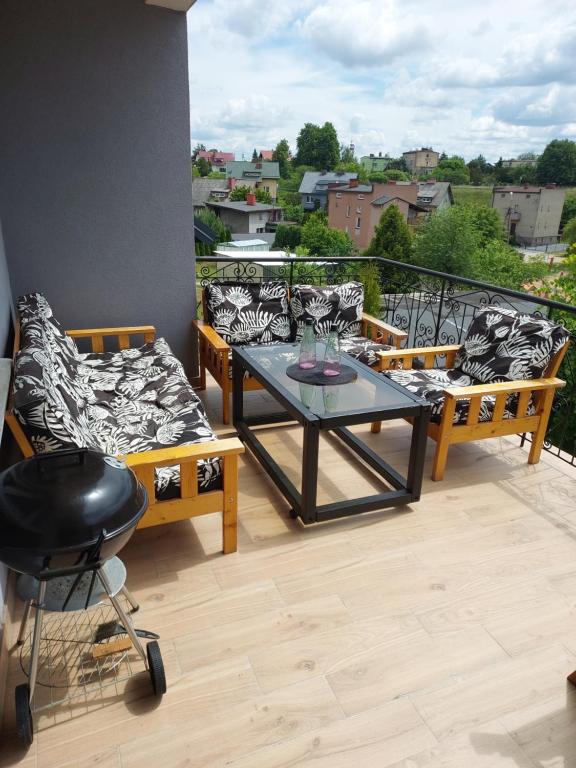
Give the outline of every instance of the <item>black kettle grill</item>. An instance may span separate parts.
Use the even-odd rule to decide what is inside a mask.
[[[164,671],[158,643],[154,641],[147,644],[145,652],[131,621],[116,595],[121,591],[135,610],[139,609],[137,603],[123,584],[115,590],[111,585],[104,565],[119,552],[131,537],[148,504],[146,491],[126,464],[116,458],[83,447],[36,455],[13,465],[0,474],[0,560],[19,573],[35,577],[39,583],[36,599],[27,601],[18,639],[19,644],[23,642],[27,620],[32,606],[36,607],[30,664],[29,683],[16,687],[16,712],[18,733],[28,745],[34,737],[31,709],[36,679],[47,581],[75,576],[61,610],[66,610],[67,604],[85,573],[92,574],[86,605],[87,609],[94,582],[99,580],[116,611],[119,623],[148,667],[155,694],[162,695],[166,689]]]

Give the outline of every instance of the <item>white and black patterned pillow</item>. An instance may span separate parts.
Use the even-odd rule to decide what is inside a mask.
[[[491,306],[479,311],[469,327],[464,343],[456,355],[455,368],[475,378],[483,383],[512,380],[528,380],[540,378],[545,372],[553,355],[557,352],[568,342],[569,334],[563,327],[555,324],[546,319],[504,308]]]
[[[228,344],[243,344],[251,342],[266,343],[277,341],[290,342],[292,335],[291,323],[288,307],[288,284],[283,281],[271,281],[259,283],[233,282],[215,282],[206,285],[205,292],[207,321]]]
[[[321,287],[306,285],[296,285],[292,288],[290,305],[292,318],[296,326],[296,339],[299,340],[302,336],[306,320],[312,319],[316,336],[322,338],[327,336],[333,323],[337,326],[339,335],[344,336],[356,336],[360,335],[364,298],[364,289],[362,283],[354,282],[349,282],[338,285],[332,285]]]

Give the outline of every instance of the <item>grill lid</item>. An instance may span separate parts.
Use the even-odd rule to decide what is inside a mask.
[[[102,539],[106,540],[136,525],[147,508],[147,496],[144,488],[124,462],[100,452],[83,448],[74,448],[39,455],[23,460],[0,473],[0,549],[18,549],[48,554],[63,550],[86,548]]]

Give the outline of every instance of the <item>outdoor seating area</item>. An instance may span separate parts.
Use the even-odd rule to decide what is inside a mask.
[[[169,686],[160,706],[149,694],[149,682],[144,672],[101,697],[39,716],[35,741],[27,754],[15,742],[11,696],[7,697],[1,764],[40,768],[73,768],[93,764],[115,768],[186,764],[211,767],[270,768],[287,764],[416,766],[546,765],[576,760],[573,732],[576,697],[565,678],[576,666],[574,591],[576,477],[573,468],[546,452],[536,466],[526,464],[528,452],[515,436],[452,446],[449,472],[441,485],[429,480],[435,444],[428,440],[422,498],[417,504],[305,529],[288,515],[289,506],[248,451],[239,458],[239,545],[237,554],[222,557],[220,523],[214,514],[138,531],[123,551],[131,591],[140,604],[146,627],[159,633]],[[344,447],[328,438],[320,442],[319,501],[326,503],[344,499],[352,486],[358,494],[374,492],[374,484]],[[262,439],[295,483],[299,477],[300,427],[268,429]],[[351,428],[377,451],[384,445],[403,471],[410,431],[402,421],[388,421],[377,436],[366,425]],[[233,431],[221,422],[220,389],[210,378],[201,399],[218,438],[227,438]],[[254,416],[274,405],[266,392],[247,394],[245,411]],[[8,690],[23,677],[17,654],[11,657]],[[12,632],[17,631],[21,607],[12,612]]]

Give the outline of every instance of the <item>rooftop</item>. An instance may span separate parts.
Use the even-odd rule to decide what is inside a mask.
[[[314,192],[318,185],[327,185],[335,183],[340,183],[344,184],[351,179],[356,179],[359,175],[355,172],[308,171],[305,172],[300,186],[298,190],[300,194],[310,194]]]
[[[240,212],[249,214],[250,213],[268,211],[278,207],[273,204],[269,204],[259,203],[249,204],[245,201],[229,202],[225,201],[221,202],[211,201],[207,201],[206,205],[209,207],[227,210],[234,210]]]
[[[221,556],[220,524],[214,515],[138,531],[123,552],[130,587],[141,604],[138,625],[160,633],[169,687],[160,705],[150,697],[148,677],[139,675],[97,701],[83,703],[54,717],[39,716],[37,737],[25,758],[7,734],[2,746],[5,764],[49,768],[73,768],[90,763],[115,768],[188,765],[240,768],[295,766],[444,766],[452,768],[571,765],[576,761],[574,692],[566,688],[565,675],[576,667],[574,591],[576,554],[575,470],[547,453],[537,466],[529,466],[517,437],[453,446],[445,481],[434,484],[429,478],[433,444],[429,441],[422,500],[410,506],[306,528],[289,518],[287,506],[248,451],[239,460],[239,553]],[[352,483],[359,492],[374,492],[362,465],[350,461],[345,450],[329,439],[321,443],[320,497],[323,501],[345,498]],[[267,443],[290,478],[297,478],[302,429],[294,427],[267,429]],[[358,426],[373,448],[398,459],[407,447],[410,431],[403,422],[385,422],[380,436]],[[220,391],[210,384],[204,395],[210,420],[222,437],[233,431],[219,423]],[[252,413],[270,406],[262,391],[246,395]],[[15,653],[8,683],[9,694],[23,676]]]
[[[272,179],[276,179],[280,178],[279,167],[279,162],[261,162],[233,161],[226,163],[226,176],[229,178],[234,178],[239,181],[247,178],[254,177]]]

